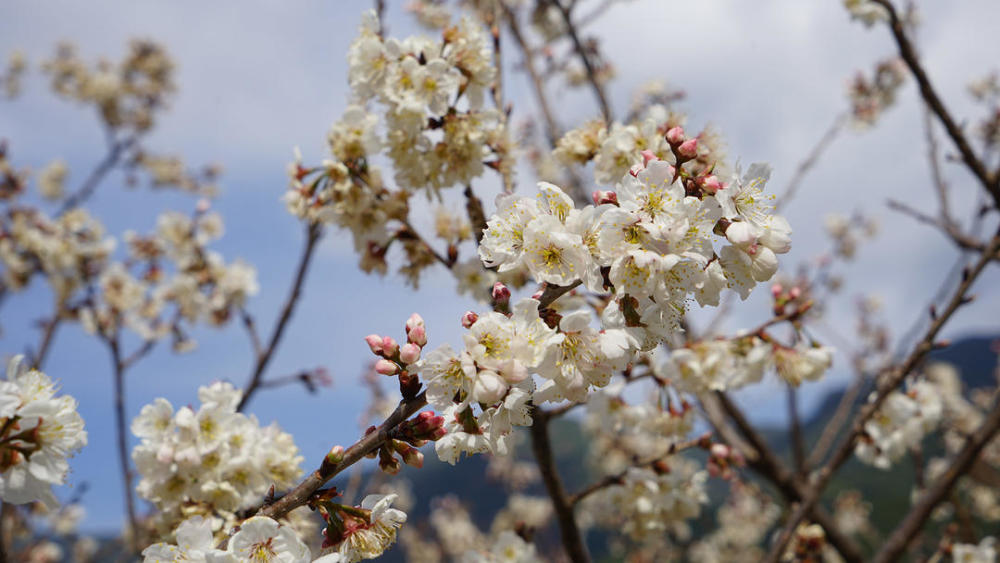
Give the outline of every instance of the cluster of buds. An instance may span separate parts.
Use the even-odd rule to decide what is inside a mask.
[[[333,560],[341,561],[357,561],[377,558],[396,540],[397,530],[406,520],[406,513],[389,507],[398,495],[367,495],[359,506],[353,506],[336,503],[333,499],[341,494],[334,488],[317,492],[310,500],[310,507],[320,512],[325,521],[323,549],[335,548],[340,557]]]
[[[420,382],[416,373],[410,373],[408,368],[420,359],[423,347],[427,344],[426,328],[422,317],[415,313],[407,321],[405,327],[407,342],[401,346],[390,336],[369,335],[365,339],[372,353],[379,357],[374,366],[375,371],[384,376],[399,376],[400,391],[404,399],[411,399],[418,394],[420,387]]]
[[[798,526],[792,539],[782,560],[785,561],[820,561],[825,560],[823,552],[826,544],[825,532],[822,527],[816,524],[811,524],[803,523]]]
[[[378,457],[380,469],[386,473],[394,475],[400,471],[401,467],[400,458],[405,464],[418,468],[422,467],[424,456],[418,449],[429,441],[437,441],[447,433],[444,427],[445,420],[443,416],[438,416],[432,411],[426,411],[401,424],[393,430],[390,438],[377,450],[369,453],[367,457],[371,458]],[[377,429],[373,426],[368,429],[366,433],[373,433]]]
[[[491,294],[492,298],[492,306],[495,311],[509,315],[510,313],[510,301],[511,293],[509,288],[500,281],[494,283]],[[474,320],[468,324],[469,326],[476,321]],[[463,317],[463,326],[465,323],[465,317]],[[468,316],[469,312],[465,315]],[[475,313],[470,314],[475,315]]]
[[[739,450],[724,444],[716,443],[709,448],[710,456],[707,462],[707,470],[711,476],[729,480],[734,477],[733,469],[745,466],[745,460],[742,454]]]
[[[678,166],[698,157],[698,137],[687,137],[682,126],[674,126],[666,132],[665,138],[676,160],[675,161]]]
[[[811,299],[809,299],[799,284],[789,286],[780,282],[772,285],[771,290],[773,301],[773,315],[778,316],[788,314],[797,317],[805,313],[811,308],[814,303]]]

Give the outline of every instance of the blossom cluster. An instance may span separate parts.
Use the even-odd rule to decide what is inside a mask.
[[[722,290],[729,288],[746,298],[757,283],[769,280],[777,270],[777,254],[789,251],[791,230],[786,220],[774,214],[762,187],[771,173],[765,165],[753,165],[743,177],[725,185],[713,173],[692,177],[682,168],[646,154],[647,165],[624,174],[615,192],[595,192],[595,205],[578,209],[560,188],[542,182],[538,198],[505,195],[498,200],[496,214],[489,219],[479,252],[484,263],[501,271],[523,268],[538,282],[564,286],[579,283],[600,294],[610,289],[615,297],[602,314],[604,328],[626,329],[641,350],[649,350],[680,330],[680,320],[694,300],[701,306],[718,305]],[[686,137],[677,127],[666,134],[678,160],[694,158],[698,139]],[[718,238],[728,243],[716,252],[712,242]]]
[[[266,517],[253,517],[243,522],[238,531],[229,539],[226,550],[217,548],[211,519],[198,515],[185,520],[176,529],[176,543],[156,543],[143,550],[144,563],[198,562],[211,563],[241,563],[245,562],[264,563],[310,563],[312,559],[309,548],[290,528]]]
[[[249,297],[258,291],[255,268],[240,260],[226,263],[222,256],[205,246],[222,235],[223,229],[222,216],[206,211],[207,206],[201,206],[193,217],[170,211],[159,217],[155,234],[145,236],[130,232],[124,236],[129,255],[127,261],[114,263],[104,269],[97,281],[98,292],[80,310],[80,319],[86,330],[109,336],[125,325],[146,340],[155,340],[169,336],[174,337],[174,350],[185,351],[195,344],[179,326],[181,319],[189,324],[204,323],[216,326],[226,324]],[[172,306],[175,311],[173,318],[167,318],[167,309]]]
[[[888,469],[912,448],[919,445],[926,434],[936,429],[942,418],[944,408],[939,387],[926,380],[918,380],[911,384],[906,391],[894,391],[889,394],[878,411],[864,426],[864,433],[854,449],[859,460],[882,469]]]
[[[74,46],[68,42],[60,44],[54,57],[43,63],[42,67],[50,76],[53,91],[64,97],[95,106],[109,129],[140,133],[150,130],[154,124],[156,112],[163,107],[174,90],[174,64],[163,48],[155,43],[143,40],[133,40],[122,60],[117,62],[102,60],[92,67],[79,57]]]
[[[215,529],[235,522],[235,512],[259,503],[271,485],[280,489],[291,487],[302,473],[299,465],[303,459],[291,436],[274,424],[262,428],[256,418],[235,411],[243,393],[230,384],[219,382],[198,388],[201,405],[197,410],[186,406],[176,410],[166,399],[160,398],[145,406],[133,421],[131,430],[142,442],[133,449],[132,456],[141,477],[136,489],[141,496],[153,503],[157,510],[155,524],[161,534],[169,533],[180,521],[197,514],[224,519],[215,523]]]
[[[324,533],[323,549],[328,551],[330,560],[351,563],[365,559],[373,559],[378,557],[395,542],[399,528],[406,522],[407,516],[404,512],[390,506],[399,496],[395,494],[383,495],[376,494],[365,496],[360,506],[350,507],[327,501],[315,503],[327,524]]]
[[[7,503],[22,504],[40,500],[50,507],[59,505],[51,490],[53,485],[64,484],[69,468],[67,458],[87,444],[87,434],[84,428],[84,422],[78,413],[76,400],[67,395],[56,395],[56,386],[47,375],[36,369],[28,369],[23,362],[23,357],[17,356],[8,363],[6,380],[0,381],[0,499]]]
[[[895,58],[890,58],[877,63],[871,78],[859,72],[848,86],[848,93],[852,111],[852,123],[859,128],[872,126],[885,110],[894,104],[897,92],[904,82],[905,74],[905,66],[902,60]]]
[[[16,50],[11,52],[8,56],[5,67],[0,75],[0,87],[4,96],[9,99],[16,98],[21,91],[21,79],[27,67],[27,61],[23,51]]]

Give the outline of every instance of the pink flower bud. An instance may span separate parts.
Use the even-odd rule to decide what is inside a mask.
[[[714,194],[720,189],[722,189],[722,185],[714,174],[704,178],[701,186],[704,191],[709,194]]]
[[[789,291],[789,295],[791,299],[796,299],[800,297],[801,293],[801,289],[797,286],[795,286]]]
[[[421,347],[413,343],[407,343],[400,348],[400,360],[406,364],[411,364],[419,360],[421,352]]]
[[[380,359],[375,364],[375,371],[381,375],[392,376],[399,373],[399,366],[393,361],[385,359]]]
[[[647,149],[640,152],[643,159],[643,166],[647,166],[650,161],[658,160],[658,158],[652,151]]]
[[[496,282],[493,287],[492,293],[492,297],[495,302],[500,304],[509,302],[511,294],[509,289],[501,282]]]
[[[771,290],[772,297],[776,299],[782,294],[783,290],[781,284],[776,283],[772,285]]]
[[[478,319],[478,315],[472,311],[467,311],[463,316],[461,322],[463,327],[467,329],[471,327]]]
[[[424,321],[420,315],[416,313],[413,313],[406,322],[405,330],[408,335],[412,329],[418,327],[424,327],[425,325]]]
[[[378,355],[383,355],[382,339],[379,335],[372,334],[365,337],[366,342],[370,348],[373,354]]]
[[[595,190],[592,194],[592,197],[595,205],[609,204],[618,205],[618,201],[616,192],[610,191]]]
[[[415,448],[408,448],[407,450],[401,453],[403,462],[413,467],[419,468],[423,467],[424,456],[420,451]]]
[[[698,138],[692,138],[681,143],[677,150],[680,155],[689,159],[697,157]]]
[[[392,337],[388,336],[384,336],[382,339],[382,346],[383,354],[389,357],[393,356],[397,353],[399,348],[398,344]]]
[[[685,134],[683,128],[679,126],[675,126],[667,131],[665,137],[668,143],[672,145],[677,145],[683,142],[685,138]]]
[[[204,213],[208,211],[211,207],[211,203],[208,199],[204,198],[199,199],[196,205],[196,209],[198,213]]]
[[[424,326],[417,326],[407,332],[407,337],[408,341],[415,344],[420,347],[426,346],[427,341],[426,330]]]

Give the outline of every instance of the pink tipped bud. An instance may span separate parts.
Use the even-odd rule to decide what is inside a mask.
[[[652,151],[647,149],[640,152],[643,159],[643,166],[647,166],[649,162],[654,161],[659,159]]]
[[[791,299],[796,299],[800,297],[801,295],[801,290],[798,286],[794,286],[789,292],[789,295]]]
[[[493,287],[492,292],[492,298],[497,303],[505,303],[509,301],[511,294],[509,288],[501,282],[496,282]]]
[[[382,339],[382,346],[383,354],[387,356],[393,356],[397,353],[399,348],[398,344],[392,337],[388,336],[384,336]]]
[[[373,354],[382,356],[383,352],[382,339],[379,335],[372,334],[365,337],[366,342],[370,348]]]
[[[419,327],[424,327],[425,325],[424,321],[420,315],[416,313],[413,313],[406,322],[405,330],[408,335],[412,329]]]
[[[425,346],[427,342],[426,329],[422,326],[417,326],[407,332],[407,337],[408,341],[420,347]]]
[[[379,359],[375,365],[375,371],[381,375],[392,376],[399,373],[399,366],[393,361],[385,359]]]
[[[421,347],[413,343],[408,343],[400,348],[400,360],[406,364],[411,364],[419,360],[421,352]]]
[[[196,209],[198,213],[204,213],[208,211],[211,207],[211,203],[208,199],[204,198],[199,199],[196,205]]]
[[[616,192],[610,191],[595,190],[592,194],[592,197],[595,205],[609,204],[618,205],[618,200]]]
[[[680,155],[689,159],[697,157],[698,138],[692,138],[681,143],[677,150]]]
[[[669,144],[674,145],[678,145],[684,142],[685,138],[685,134],[683,128],[679,126],[675,126],[667,131],[665,138]]]
[[[771,292],[772,296],[776,299],[780,297],[783,291],[781,284],[776,283],[771,286]]]
[[[701,186],[704,191],[709,194],[715,194],[718,190],[722,189],[722,184],[715,175],[711,175],[703,179],[702,186]]]
[[[461,323],[464,328],[468,329],[478,320],[478,316],[475,312],[471,311],[467,311],[462,317]]]

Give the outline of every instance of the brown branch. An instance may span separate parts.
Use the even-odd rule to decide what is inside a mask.
[[[983,251],[985,244],[977,239],[962,232],[960,228],[952,221],[942,216],[941,218],[935,218],[921,212],[900,201],[891,199],[886,202],[889,208],[909,216],[918,221],[932,226],[940,230],[960,248],[966,250]]]
[[[612,115],[605,91],[598,78],[596,70],[581,40],[571,17],[570,9],[562,4],[562,0],[551,0],[551,4],[557,8],[563,18],[567,34],[573,44],[575,50],[584,66],[588,80],[597,99],[605,123],[610,126],[613,121]]]
[[[124,497],[129,526],[128,547],[131,553],[136,554],[139,550],[139,530],[132,484],[132,474],[127,442],[127,426],[125,407],[125,377],[126,367],[120,352],[119,334],[105,338],[111,354],[113,368],[114,390],[114,402],[116,439],[120,469],[122,477]]]
[[[252,374],[245,388],[237,410],[242,411],[246,406],[252,396],[260,387],[265,370],[275,353],[300,296],[308,269],[318,242],[322,235],[322,228],[319,224],[311,223],[306,228],[305,242],[296,273],[288,296],[274,327],[267,345],[263,352],[256,355]]]
[[[251,314],[244,308],[240,308],[240,313],[242,322],[248,334],[250,340],[253,353],[255,360],[260,358],[263,354],[263,346],[258,333],[255,320]]]
[[[865,384],[867,378],[864,373],[858,373],[855,381],[845,392],[832,416],[828,421],[807,460],[807,466],[812,467],[821,464],[847,421],[855,402]]]
[[[94,193],[99,186],[105,175],[117,165],[123,153],[136,143],[137,137],[133,135],[121,140],[113,141],[106,156],[97,165],[84,182],[79,190],[71,194],[65,199],[56,214],[62,215],[74,208],[78,207],[87,201]]]
[[[787,385],[787,398],[788,414],[790,421],[790,436],[794,465],[797,472],[801,475],[806,475],[808,470],[808,466],[805,454],[805,448],[804,437],[801,424],[798,406],[797,393],[797,386]]]
[[[696,447],[705,447],[711,434],[706,434],[687,441],[672,443],[666,454],[644,461],[636,461],[629,469],[650,467],[674,454]],[[583,489],[569,496],[568,501],[574,507],[587,497],[600,490],[612,486],[622,484],[627,473],[627,469],[614,475],[610,475],[589,485]]]
[[[553,302],[563,295],[571,291],[582,284],[582,280],[577,280],[574,282],[565,286],[559,286],[546,284],[546,286],[540,298],[539,310],[546,308]]]
[[[535,410],[533,422],[531,426],[532,450],[544,483],[556,514],[563,546],[569,559],[574,562],[590,562],[590,557],[575,519],[572,502],[564,487],[555,465],[548,428],[548,418],[539,410]]]
[[[467,185],[464,191],[466,199],[466,209],[477,245],[482,241],[483,234],[487,227],[487,221],[481,200],[473,191],[471,185]]]
[[[846,121],[846,114],[838,114],[833,122],[807,156],[800,162],[782,194],[775,203],[775,212],[785,206],[793,199],[807,174],[816,164],[822,155],[835,139]]]
[[[906,33],[904,23],[890,0],[872,0],[876,3],[884,7],[889,15],[889,26],[898,47],[901,57],[917,81],[921,95],[925,103],[942,124],[958,150],[964,163],[991,195],[995,206],[1000,208],[1000,177],[994,177],[987,169],[985,165],[976,155],[966,136],[945,107],[930,81],[929,77],[920,62],[915,48]]]
[[[787,468],[759,434],[736,404],[723,392],[716,392],[714,396],[728,416],[756,451],[756,456],[748,458],[748,462],[757,472],[775,485],[788,502],[796,502],[801,500],[807,492],[808,488],[805,482]],[[809,517],[823,528],[832,545],[846,561],[859,562],[864,560],[861,550],[851,538],[840,532],[833,519],[822,507],[812,506],[809,512]]]
[[[46,321],[41,340],[37,351],[34,355],[34,359],[33,364],[35,369],[41,370],[54,341],[54,337],[57,329],[61,323],[64,309],[64,304],[60,301],[56,305],[51,319]]]
[[[551,146],[555,146],[561,135],[560,130],[556,122],[545,92],[544,82],[534,63],[533,51],[528,45],[518,22],[516,14],[512,10],[505,2],[501,2],[509,29],[523,56],[523,65],[529,76],[535,93],[535,97],[546,125],[546,133]]]
[[[848,435],[824,466],[814,473],[807,494],[791,516],[768,555],[767,561],[776,562],[780,557],[794,530],[816,504],[837,469],[851,457],[856,439],[863,434],[866,423],[878,410],[887,397],[934,347],[935,340],[940,331],[961,305],[967,303],[966,294],[985,267],[994,257],[1000,248],[1000,235],[995,235],[986,249],[973,266],[965,271],[963,278],[950,300],[939,312],[926,331],[923,337],[912,349],[909,355],[894,368],[886,372],[878,384],[874,400],[863,406],[855,417]]]
[[[968,438],[965,444],[942,475],[926,490],[903,520],[890,535],[874,558],[875,563],[894,561],[901,557],[914,536],[921,530],[925,522],[932,512],[948,495],[958,479],[970,469],[983,449],[1000,430],[1000,410],[997,400],[1000,394],[995,394],[993,404],[994,406],[989,415],[973,435]]]
[[[256,512],[256,515],[265,516],[275,519],[280,518],[292,510],[307,503],[312,495],[327,482],[335,476],[362,459],[369,453],[376,450],[389,439],[392,431],[427,404],[425,393],[421,393],[414,398],[407,401],[401,401],[397,407],[379,427],[345,450],[343,460],[335,466],[326,469],[322,466],[315,470],[293,489],[283,496]]]

